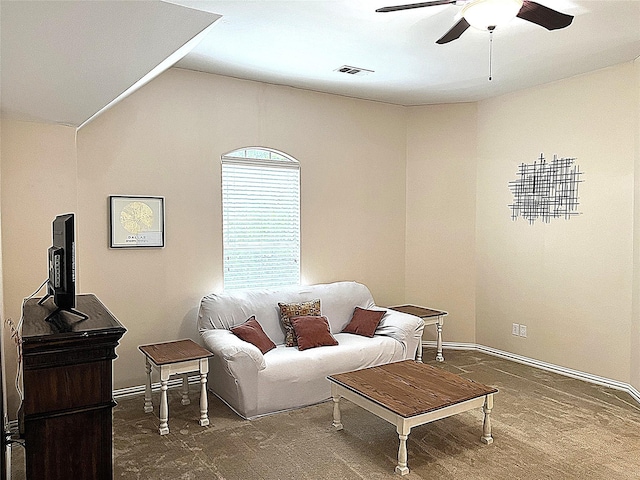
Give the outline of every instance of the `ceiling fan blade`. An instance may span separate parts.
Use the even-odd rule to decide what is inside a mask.
[[[574,17],[557,11],[532,1],[524,0],[523,5],[516,17],[518,17],[541,26],[549,30],[554,30],[567,27],[571,24]]]
[[[432,1],[418,3],[392,6],[380,8],[375,10],[377,12],[390,12],[410,9],[441,5],[455,4],[457,0],[436,0]]]
[[[446,34],[436,41],[437,44],[443,44],[448,43],[459,38],[471,25],[463,18],[461,18]]]

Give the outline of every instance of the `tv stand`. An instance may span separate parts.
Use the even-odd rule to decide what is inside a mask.
[[[68,312],[72,314],[81,318],[81,320],[87,320],[89,317],[85,314],[79,311],[78,311],[71,307],[57,307],[54,311],[49,314],[45,319],[45,321],[50,321],[62,311]],[[54,294],[48,293],[36,303],[39,305],[43,305],[46,300]]]
[[[126,330],[95,295],[77,295],[76,302],[86,318],[78,322],[76,313],[40,302],[35,297],[24,303],[22,337],[24,398],[21,407],[23,415],[21,421],[24,430],[26,479],[95,480],[112,480],[112,409],[115,404],[112,395],[112,363],[116,356],[115,349]]]
[[[62,312],[67,312],[74,315],[78,317],[83,321],[89,319],[89,316],[72,308],[57,308],[44,319],[48,322],[52,322]]]

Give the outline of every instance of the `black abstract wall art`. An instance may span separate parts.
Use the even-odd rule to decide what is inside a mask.
[[[567,220],[581,214],[578,210],[579,203],[578,186],[581,182],[582,173],[575,162],[576,158],[558,158],[555,154],[552,161],[548,163],[542,153],[539,158],[532,164],[522,163],[519,167],[516,180],[509,182],[509,187],[513,195],[513,204],[509,205],[512,220],[515,221],[520,216],[531,224],[538,220],[549,223],[552,218],[563,218]]]

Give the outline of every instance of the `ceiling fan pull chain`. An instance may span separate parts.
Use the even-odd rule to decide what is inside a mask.
[[[490,35],[490,42],[489,63],[489,76],[488,80],[492,82],[492,60],[493,40],[493,34],[495,27],[490,27],[488,28]]]

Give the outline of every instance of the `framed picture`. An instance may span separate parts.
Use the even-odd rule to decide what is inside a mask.
[[[148,247],[164,247],[164,197],[128,196],[110,196],[110,247],[115,248]]]

